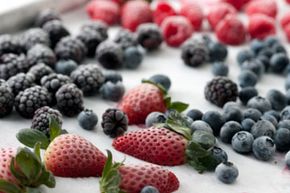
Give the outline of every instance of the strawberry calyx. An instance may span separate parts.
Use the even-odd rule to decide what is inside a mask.
[[[176,101],[172,102],[172,100],[170,96],[169,96],[167,91],[161,84],[157,83],[154,82],[149,80],[144,79],[143,78],[142,83],[146,83],[151,84],[157,87],[162,92],[165,104],[167,108],[168,109],[175,110],[181,113],[182,112],[186,110],[188,107],[190,105],[179,101]]]
[[[55,179],[52,173],[46,170],[44,165],[41,160],[40,151],[40,143],[36,143],[33,151],[25,147],[21,148],[18,148],[16,155],[11,159],[10,168],[11,173],[16,179],[18,185],[12,183],[4,180],[0,180],[0,192],[11,193],[36,193],[40,192],[37,188],[42,185],[45,185],[50,188],[55,188]]]
[[[121,177],[121,176],[118,170],[121,165],[122,167],[123,163],[121,162],[122,163],[113,162],[112,155],[112,154],[108,149],[107,151],[107,158],[102,174],[102,176],[99,183],[100,183],[100,192],[103,193],[125,193],[120,189]]]
[[[49,117],[49,136],[46,135],[42,132],[36,129],[26,128],[19,131],[16,136],[19,141],[26,146],[33,148],[36,144],[36,143],[40,142],[40,148],[42,149],[46,149],[51,142],[59,135],[67,133],[67,131],[62,129],[61,130],[60,123],[53,117]]]

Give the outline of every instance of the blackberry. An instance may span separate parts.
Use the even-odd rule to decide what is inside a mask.
[[[39,86],[34,86],[29,88],[28,88],[18,94],[15,99],[15,105],[14,105],[16,110],[22,117],[27,118],[32,118],[34,114],[35,111],[39,108],[45,106],[49,106],[51,102],[51,97],[47,89]]]
[[[0,55],[6,54],[9,53],[19,54],[23,52],[23,51],[22,47],[14,36],[7,34],[5,34],[0,36]]]
[[[87,50],[84,44],[78,39],[68,36],[66,37],[62,38],[57,44],[55,48],[55,53],[58,59],[71,59],[79,63],[85,58],[87,51]]]
[[[33,117],[32,122],[31,129],[35,129],[40,131],[44,133],[45,135],[49,137],[50,135],[49,122],[50,118],[54,118],[59,124],[61,128],[62,122],[62,117],[61,113],[57,110],[49,107],[50,106],[45,106],[36,110]]]
[[[97,21],[91,21],[87,23],[82,26],[81,30],[87,29],[91,29],[99,33],[100,33],[100,34],[104,40],[108,38],[108,28],[107,23],[106,25],[103,21],[99,20]]]
[[[16,75],[9,78],[7,82],[12,91],[15,97],[20,91],[24,91],[24,90],[33,86],[34,86],[34,83],[35,79],[34,75],[27,73],[28,74],[22,73],[20,73]]]
[[[25,55],[5,54],[1,56],[0,61],[0,79],[2,79],[6,80],[11,77],[21,72],[26,72],[29,70],[30,66],[26,59]]]
[[[203,64],[209,60],[209,51],[207,46],[203,43],[199,42],[195,40],[189,39],[182,45],[181,56],[185,64],[191,67],[197,67]]]
[[[12,112],[14,103],[14,96],[12,92],[12,91],[9,86],[5,81],[0,79],[0,117],[3,117],[8,115]]]
[[[50,67],[43,63],[39,63],[39,64],[33,66],[29,69],[28,73],[30,73],[34,75],[35,79],[35,83],[40,84],[40,82],[41,78],[45,76],[53,73],[53,71]]]
[[[117,69],[122,67],[123,61],[123,53],[122,49],[120,45],[112,41],[108,40],[106,40],[99,45],[96,52],[97,58],[100,63],[104,68],[111,69]]]
[[[30,64],[30,66],[34,66],[34,65],[39,63],[43,63],[53,68],[56,62],[56,57],[54,53],[49,47],[48,47],[44,45],[38,44],[32,47],[32,48],[28,50],[27,55],[27,60]]]
[[[104,40],[100,34],[100,33],[94,30],[88,28],[84,28],[77,36],[77,38],[82,41],[85,46],[86,46],[88,50],[87,55],[89,57],[94,57],[95,55],[97,46]]]
[[[114,138],[121,135],[125,132],[127,131],[128,125],[128,118],[126,114],[118,109],[112,109],[110,108],[109,110],[108,108],[102,116],[102,123],[101,123],[103,130],[105,134],[110,136],[110,137]]]
[[[206,84],[205,91],[204,90],[205,96],[205,98],[212,103],[220,107],[224,107],[222,106],[229,101],[236,101],[236,100],[238,96],[238,88],[236,83],[225,77],[216,77]]]
[[[60,87],[66,84],[71,83],[71,78],[65,75],[53,73],[48,75],[47,75],[42,78],[41,81],[41,85],[47,89],[50,93],[55,94]]]
[[[39,44],[43,44],[47,46],[50,46],[50,42],[49,37],[47,33],[47,32],[40,28],[32,28],[23,33],[22,42],[24,46],[25,49],[28,50],[34,46],[34,45]]]
[[[70,83],[70,84],[63,85],[56,93],[55,98],[56,96],[57,107],[63,115],[70,117],[72,117],[77,115],[84,109],[83,102],[83,94],[81,90],[74,84]]]
[[[49,21],[54,20],[60,20],[60,14],[54,10],[52,9],[44,9],[46,10],[42,10],[37,16],[35,22],[35,26],[40,27],[41,27],[46,23]]]
[[[51,43],[51,47],[54,48],[56,45],[62,38],[70,35],[70,33],[66,27],[65,27],[61,21],[57,20],[53,20],[46,22],[44,26],[43,25],[43,30],[45,30],[48,34]]]
[[[126,29],[122,29],[120,30],[119,30],[115,38],[114,37],[114,42],[118,43],[123,49],[125,49],[129,47],[136,46],[138,45],[137,41],[136,36],[135,34]]]
[[[72,72],[70,78],[71,76],[72,81],[83,91],[84,95],[92,95],[98,92],[99,89],[103,84],[105,80],[105,78],[103,74],[99,68],[95,65],[91,64],[86,64],[88,65],[82,65]]]
[[[157,25],[152,23],[144,23],[146,24],[141,24],[137,29],[137,40],[140,45],[147,50],[155,50],[159,48],[163,41],[162,33]]]

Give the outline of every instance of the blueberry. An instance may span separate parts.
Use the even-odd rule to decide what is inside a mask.
[[[266,120],[261,120],[257,122],[256,122],[251,129],[251,132],[254,137],[257,138],[261,136],[270,136],[268,137],[273,138],[276,131],[276,130],[273,124],[270,122]]]
[[[265,47],[265,48],[261,50],[258,54],[258,56],[265,56],[270,59],[274,53],[272,49],[268,47]]]
[[[286,79],[285,82],[285,89],[288,91],[290,88],[290,75],[288,74]]]
[[[232,145],[232,147],[236,152],[241,153],[247,153],[251,152],[252,148],[252,143],[253,145],[254,138],[252,134],[246,131],[241,131],[237,133],[233,136],[231,143]]]
[[[236,109],[240,109],[240,105],[236,102],[231,101],[227,102],[226,104],[224,104],[223,108],[224,112],[229,111],[234,108]]]
[[[280,40],[275,36],[270,36],[268,37],[264,40],[264,41],[266,45],[266,46],[271,47],[275,45],[276,44],[280,44]]]
[[[163,113],[157,112],[154,112],[150,113],[146,118],[146,122],[145,120],[146,127],[150,127],[157,123],[164,123],[166,121],[166,117]]]
[[[153,82],[161,85],[168,91],[170,89],[171,85],[171,81],[169,77],[165,75],[161,74],[157,74],[152,76],[148,79]]]
[[[218,165],[215,170],[215,173],[218,179],[222,182],[226,184],[231,184],[235,182],[239,174],[237,167],[230,162],[226,162]]]
[[[287,100],[287,104],[290,105],[290,89],[289,89],[287,89],[286,96]],[[290,77],[289,79],[289,88],[290,88]]]
[[[222,116],[219,112],[215,111],[209,111],[205,113],[204,114],[202,118],[202,120],[206,122],[210,125],[213,130],[215,136],[219,134],[220,133],[220,129],[221,127],[224,123],[223,117]]]
[[[290,151],[286,153],[288,154],[285,155],[285,162],[288,168],[290,168]]]
[[[98,122],[98,118],[96,114],[91,110],[87,109],[83,110],[78,116],[78,122],[81,127],[86,130],[93,130],[97,124]]]
[[[143,59],[143,54],[138,47],[129,47],[125,49],[123,54],[124,54],[123,58],[124,66],[129,69],[136,69],[140,66]]]
[[[212,148],[215,144],[216,140],[213,134],[207,131],[203,130],[197,130],[193,132],[192,137],[192,141],[193,141],[201,145],[204,149],[208,149]]]
[[[270,69],[275,73],[282,73],[289,63],[289,59],[287,55],[283,53],[278,53],[276,54],[275,54],[271,57],[270,62]]]
[[[222,142],[227,143],[231,143],[232,137],[238,132],[242,130],[242,129],[241,125],[237,122],[233,121],[228,121],[230,122],[226,122],[222,127],[220,131],[220,138]]]
[[[249,70],[255,73],[259,79],[261,77],[265,70],[265,68],[263,64],[260,60],[255,59],[255,60],[246,61],[242,63],[241,69],[244,70]]]
[[[55,71],[60,74],[68,75],[68,77],[71,73],[71,72],[75,70],[78,66],[76,62],[72,60],[62,60],[58,61],[55,65]]]
[[[225,162],[229,161],[228,160],[228,156],[226,152],[222,149],[218,147],[214,146],[211,150],[212,155],[217,162],[219,164]]]
[[[281,119],[279,120],[289,120],[290,118],[290,106],[286,106],[281,112],[280,115]]]
[[[283,120],[279,122],[277,126],[277,129],[282,128],[286,128],[290,130],[290,120]]]
[[[270,60],[267,56],[263,55],[258,55],[256,59],[260,61],[264,66],[265,71],[267,72],[269,70],[270,66]]]
[[[152,186],[145,186],[141,191],[140,193],[159,193],[159,190],[156,188]]]
[[[212,66],[212,72],[214,76],[227,76],[229,72],[229,68],[228,65],[225,64],[221,62],[215,62]]]
[[[243,113],[243,118],[245,119],[249,118],[255,121],[258,121],[262,115],[262,113],[258,110],[253,108],[250,108],[246,109]]]
[[[243,117],[242,112],[239,108],[227,108],[227,109],[225,112],[224,110],[223,117],[226,122],[228,121],[232,121],[241,122]]]
[[[272,49],[274,53],[280,53],[287,54],[287,52],[285,48],[282,44],[276,44],[274,45],[273,45]]]
[[[240,87],[244,88],[245,87],[253,87],[257,84],[258,80],[258,79],[257,75],[253,72],[249,70],[242,70],[239,76],[238,75],[238,79]]]
[[[105,82],[111,81],[110,82],[116,83],[120,81],[121,83],[123,80],[122,75],[117,72],[118,71],[112,70],[107,70],[103,72],[105,78]]]
[[[274,116],[268,114],[264,114],[261,118],[261,120],[266,120],[270,122],[276,127],[278,123],[278,122]]]
[[[278,151],[283,151],[281,152],[289,151],[290,147],[290,130],[286,128],[279,128],[276,133],[274,139],[275,144]]]
[[[188,111],[186,115],[192,119],[194,121],[203,119],[202,118],[203,114],[200,110],[196,109],[192,109]]]
[[[276,117],[274,118],[278,121],[280,121],[280,113],[279,112],[274,110],[272,110],[265,112],[264,115],[273,115],[271,116]]]
[[[258,159],[263,161],[267,161],[271,159],[272,159],[276,150],[276,147],[273,140],[270,137],[266,136],[263,136],[256,138],[254,141],[252,150],[254,154],[254,156]]]
[[[210,54],[210,60],[211,62],[220,61],[224,61],[226,58],[228,54],[228,51],[226,46],[225,45],[218,42],[210,42],[208,45],[209,50]]]
[[[266,44],[262,41],[256,39],[254,40],[250,43],[250,47],[252,51],[256,54],[257,54],[263,49],[266,47]]]
[[[200,120],[197,120],[193,122],[190,127],[193,132],[197,130],[201,130],[206,131],[212,133],[213,133],[213,131],[209,124],[205,122]]]
[[[249,118],[247,118],[245,119],[241,122],[243,132],[244,131],[246,131],[250,132],[252,127],[255,123],[256,122]]]
[[[247,104],[250,99],[256,96],[258,96],[258,92],[256,88],[252,87],[245,87],[247,88],[242,88],[239,92],[239,98],[241,102],[245,105]]]
[[[254,108],[258,110],[263,113],[272,109],[272,106],[269,100],[260,96],[257,96],[252,98],[248,101],[247,106],[249,108]]]
[[[111,101],[118,102],[123,96],[125,92],[125,90],[124,86],[122,82],[112,83],[114,82],[105,82],[101,88],[100,87],[100,92],[103,98]]]
[[[241,65],[246,61],[252,60],[255,56],[255,54],[250,50],[242,50],[238,52],[237,56],[237,60],[240,65]]]

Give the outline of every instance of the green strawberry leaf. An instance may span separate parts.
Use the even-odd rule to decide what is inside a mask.
[[[55,179],[53,175],[49,170],[48,172],[44,166],[42,166],[42,173],[40,177],[39,176],[38,181],[39,185],[43,184],[50,188],[54,188],[56,184],[56,183]]]
[[[41,154],[40,156],[41,143],[36,143],[34,147],[34,153],[39,163],[41,163]]]
[[[50,117],[49,120],[50,137],[50,139],[51,143],[56,137],[62,134],[62,130],[60,124],[54,117]]]
[[[19,141],[26,146],[33,148],[34,147],[36,143],[40,142],[41,143],[41,147],[42,149],[46,149],[47,148],[49,144],[49,140],[45,134],[38,130],[34,129],[21,129],[17,134],[16,136]]]
[[[142,83],[146,83],[151,84],[159,88],[161,92],[162,92],[164,96],[167,96],[168,92],[167,91],[161,84],[153,82],[154,81],[144,79],[143,78]]]
[[[175,132],[182,135],[183,136],[188,140],[192,139],[191,138],[191,130],[187,127],[182,126],[177,124],[173,121],[171,120],[167,120],[165,126],[167,128],[174,131]]]
[[[168,107],[167,105],[168,109],[173,109],[179,112],[180,113],[184,111],[188,108],[189,104],[183,103],[184,102],[175,101],[177,102],[172,102]]]
[[[16,185],[4,180],[0,179],[0,192],[7,193],[23,193],[23,189],[22,189]]]

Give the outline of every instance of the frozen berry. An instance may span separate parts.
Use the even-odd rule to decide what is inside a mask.
[[[290,30],[290,28],[290,27],[286,27],[289,26],[290,26],[289,23],[290,25],[290,12],[288,12],[284,14],[280,21],[280,23],[282,27],[285,32],[290,31],[286,29],[288,29],[289,28]]]
[[[250,132],[252,127],[255,123],[255,121],[249,118],[244,119],[241,123],[243,132],[244,131]]]
[[[212,72],[214,75],[215,76],[227,76],[229,72],[229,68],[228,65],[225,64],[221,62],[215,62],[212,66]]]
[[[76,62],[72,60],[60,60],[56,63],[55,68],[55,70],[57,73],[65,75],[70,76],[71,72],[75,70],[78,66]]]
[[[198,5],[200,4],[193,3],[190,3],[186,4],[182,4],[180,10],[179,14],[187,18],[191,22],[192,26],[195,31],[199,31],[201,29],[204,15],[203,12],[202,8]]]
[[[164,20],[165,19],[170,16],[173,16],[177,14],[175,10],[169,2],[165,1],[158,1],[156,7],[153,11],[153,20],[156,24],[160,26]]]
[[[248,153],[252,151],[252,145],[254,141],[254,138],[252,134],[246,131],[241,131],[237,133],[233,136],[231,143],[234,150],[239,153]]]
[[[255,39],[251,41],[250,45],[251,51],[255,53],[256,54],[257,54],[267,46],[265,42],[261,40]]]
[[[208,132],[213,133],[213,131],[209,124],[204,121],[200,120],[197,120],[193,122],[190,127],[193,133],[194,132],[198,130],[202,130]]]
[[[272,109],[272,106],[269,100],[260,96],[255,96],[257,97],[254,97],[248,101],[247,106],[249,108],[255,108],[259,110],[259,111],[263,113]]]
[[[226,152],[222,149],[218,147],[214,146],[211,150],[212,155],[217,162],[218,164],[223,163],[228,161],[228,156]]]
[[[157,112],[153,112],[148,115],[147,116],[145,122],[146,127],[148,128],[154,126],[154,124],[163,123],[166,121],[166,117],[163,113]]]
[[[136,34],[126,29],[120,29],[117,33],[117,34],[114,39],[114,42],[118,43],[123,48],[121,49],[125,49],[129,47],[136,47],[138,44]]]
[[[242,63],[241,68],[243,71],[246,70],[252,71],[252,72],[256,74],[258,78],[262,78],[261,77],[263,74],[265,70],[265,68],[263,64],[260,60],[256,59],[252,60],[246,61]]]
[[[159,193],[159,190],[156,188],[152,186],[146,186],[143,188],[142,189],[140,193]]]
[[[96,114],[96,112],[95,114],[92,110],[86,109],[84,110],[79,114],[77,120],[78,118],[78,122],[81,127],[86,130],[93,130],[97,124],[98,122],[98,118]]]
[[[108,28],[107,24],[100,20],[95,20],[97,21],[92,21],[88,22],[83,25],[82,24],[81,30],[84,30],[89,29],[93,30],[97,32],[101,35],[104,40],[108,38]]]
[[[274,139],[274,140],[277,150],[282,152],[289,151],[290,147],[290,130],[286,128],[279,128],[276,133]]]
[[[269,36],[274,35],[276,34],[276,30],[275,23],[274,19],[268,16],[261,14],[256,14],[251,16],[250,17],[248,27],[248,31],[251,37],[251,38],[256,39],[262,39],[262,40]]]
[[[148,79],[151,81],[157,84],[159,84],[163,86],[167,91],[170,89],[171,85],[171,81],[169,77],[165,75],[161,74],[157,74],[152,76]]]
[[[53,68],[56,62],[56,57],[53,51],[48,47],[44,45],[38,44],[30,48],[27,53],[27,60],[30,64],[30,66],[33,66],[39,63],[43,63]]]
[[[218,179],[222,182],[226,184],[231,184],[235,182],[239,174],[237,167],[232,163],[230,162],[225,162],[218,165],[215,170],[215,173]]]
[[[253,120],[256,121],[257,121],[261,118],[262,114],[258,109],[252,108],[247,108],[243,113],[243,118],[246,119],[248,118]]]
[[[274,154],[276,150],[276,147],[273,140],[270,138],[266,136],[262,136],[254,140],[252,151],[253,149],[254,156],[258,159],[264,161],[268,161],[273,158]]]
[[[282,109],[286,107],[287,103],[287,99],[285,95],[281,92],[280,91],[275,89],[272,89],[268,91],[267,96],[266,98],[270,101],[273,110],[281,111]]]
[[[147,24],[141,24],[137,29],[137,40],[140,45],[147,50],[155,50],[158,48],[159,48],[163,41],[163,39],[161,31],[157,25],[155,24],[145,23]]]
[[[254,87],[258,81],[258,79],[257,75],[253,72],[249,70],[242,70],[239,76],[238,75],[238,79],[240,87],[244,88],[247,87]]]
[[[16,75],[11,77],[7,80],[7,82],[12,91],[15,97],[20,91],[24,91],[24,90],[33,86],[34,86],[34,84],[35,78],[33,74],[27,73],[28,74],[22,73],[20,73]]]
[[[281,112],[280,117],[281,115],[281,119],[282,121],[285,120],[290,120],[290,106],[286,106]]]
[[[71,83],[71,81],[70,77],[65,75],[53,73],[50,74],[45,76],[41,79],[41,85],[47,89],[50,93],[55,94],[61,86],[65,85],[66,84]]]
[[[208,123],[211,127],[212,128],[215,135],[215,136],[219,135],[220,131],[221,128],[224,123],[224,121],[223,117],[219,112],[215,111],[207,111],[207,112],[203,114],[202,119],[204,121]]]
[[[102,87],[100,88],[100,92],[102,96],[104,99],[116,102],[120,101],[120,100],[123,96],[125,92],[125,88],[122,82],[120,82],[114,83],[109,81],[109,82],[104,83]]]
[[[52,9],[45,9],[40,12],[39,13],[36,18],[35,21],[35,26],[40,27],[41,27],[48,22],[52,20],[60,20],[60,14],[56,11]]]
[[[240,124],[241,123],[239,123],[235,121],[229,121],[227,122],[221,127],[220,132],[220,138],[222,142],[227,143],[231,143],[232,137],[237,133],[242,130],[242,128]]]
[[[22,41],[24,46],[26,50],[28,50],[34,46],[34,45],[38,44],[42,44],[48,46],[50,46],[50,41],[49,36],[47,32],[40,28],[32,28],[28,30],[24,32],[24,33],[21,40]]]
[[[0,118],[1,118],[8,115],[12,112],[14,103],[14,96],[11,89],[10,88],[8,84],[4,80],[0,79]]]
[[[270,136],[268,137],[273,138],[275,134],[276,130],[275,126],[269,121],[265,120],[259,120],[259,121],[255,123],[251,129],[251,132],[255,138],[257,138],[261,136]]]
[[[247,104],[250,99],[258,95],[258,92],[256,88],[252,87],[244,87],[246,88],[242,88],[239,92],[239,98],[241,102],[245,105]]]
[[[125,68],[132,69],[136,69],[141,65],[143,58],[143,54],[141,50],[137,47],[129,47],[125,49],[123,53],[123,61]]]
[[[38,63],[40,64],[35,65],[29,69],[28,73],[32,74],[33,76],[34,74],[35,79],[35,83],[40,84],[40,82],[41,78],[52,73],[53,73],[53,71],[50,67],[43,63]]]
[[[112,70],[107,70],[103,72],[103,74],[105,78],[105,82],[110,82],[108,81],[115,83],[119,82],[118,81],[122,82],[123,80],[122,75],[116,71]]]
[[[241,10],[245,5],[251,1],[252,0],[223,0],[226,2],[234,6],[236,9]]]
[[[0,35],[0,55],[6,54],[9,53],[19,54],[23,52],[23,49],[19,41],[16,40],[18,39],[14,36],[7,34],[2,34],[4,35]]]
[[[270,62],[270,68],[273,72],[278,73],[283,73],[283,72],[289,63],[289,59],[287,55],[283,53],[278,53],[276,54],[275,54],[271,57]]]
[[[249,61],[255,58],[255,54],[250,50],[240,50],[237,55],[237,60],[240,66],[241,65],[246,61]]]
[[[278,10],[277,4],[275,0],[254,0],[256,1],[251,1],[246,7],[246,13],[251,16],[257,14],[261,14],[266,15],[270,17],[275,18],[277,14]]]
[[[210,56],[210,60],[211,62],[220,61],[224,61],[226,58],[228,54],[228,51],[226,46],[225,45],[218,42],[210,42],[208,45],[209,52]]]

